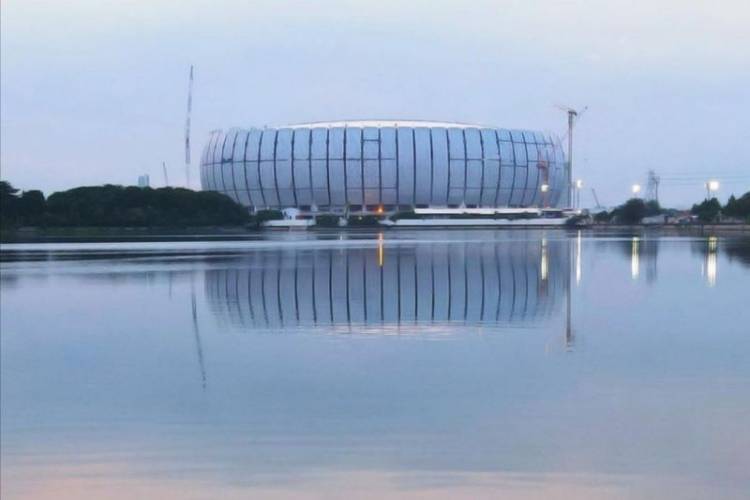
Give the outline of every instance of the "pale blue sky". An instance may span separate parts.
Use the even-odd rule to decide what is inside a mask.
[[[565,116],[554,103],[591,107],[578,124],[575,175],[596,188],[605,205],[623,201],[633,181],[643,183],[649,167],[664,176],[690,174],[722,178],[721,196],[750,190],[750,5],[746,0],[474,1],[470,3],[438,1],[295,1],[52,1],[9,0],[2,3],[1,74],[2,177],[25,189],[38,187],[48,192],[84,184],[112,183],[133,184],[140,173],[150,173],[154,185],[162,184],[161,161],[167,161],[172,184],[185,183],[182,143],[189,64],[196,66],[193,130],[194,183],[200,151],[210,129],[350,118],[409,118],[457,121],[564,132]],[[684,206],[704,195],[700,180],[688,184],[662,183],[663,203]],[[591,203],[588,189],[582,203]]]

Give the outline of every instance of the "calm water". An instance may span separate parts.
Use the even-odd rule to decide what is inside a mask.
[[[345,235],[272,234],[267,240],[243,242],[9,245],[2,248],[2,387],[2,498],[512,498],[748,498],[750,476],[750,238],[660,237],[656,234],[610,236],[557,232],[452,231]]]

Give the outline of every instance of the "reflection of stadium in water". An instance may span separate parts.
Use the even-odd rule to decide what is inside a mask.
[[[469,242],[422,245],[382,243],[369,248],[304,248],[256,252],[233,262],[231,268],[207,270],[205,283],[208,300],[214,312],[234,325],[244,327],[274,327],[319,324],[426,324],[434,322],[456,321],[472,323],[508,323],[533,321],[550,315],[564,293],[569,245],[563,241],[531,241]]]

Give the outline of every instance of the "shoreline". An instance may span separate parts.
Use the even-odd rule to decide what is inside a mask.
[[[26,243],[124,242],[147,241],[223,241],[258,239],[269,233],[294,232],[308,232],[324,234],[388,232],[444,230],[520,231],[528,230],[583,231],[600,233],[635,232],[649,232],[658,231],[663,234],[686,235],[705,235],[750,236],[750,224],[731,224],[679,225],[667,224],[605,225],[595,224],[578,226],[544,225],[521,225],[494,227],[467,224],[446,226],[420,226],[399,227],[395,226],[329,227],[312,227],[301,229],[277,228],[250,229],[239,226],[193,228],[95,227],[55,228],[23,228],[13,231],[3,231],[0,240],[1,244]]]

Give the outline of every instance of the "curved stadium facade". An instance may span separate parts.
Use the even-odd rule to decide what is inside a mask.
[[[566,185],[565,162],[561,146],[550,136],[536,131],[503,129],[454,123],[401,121],[350,121],[303,124],[277,128],[232,129],[212,132],[201,159],[201,183],[203,189],[224,193],[251,210],[297,208],[304,212],[341,213],[345,212],[376,213],[410,209],[442,207],[491,208],[548,206],[555,207],[562,201]]]

